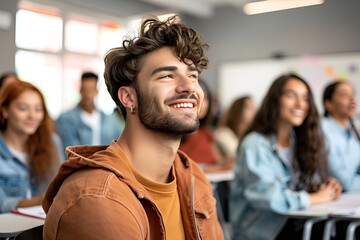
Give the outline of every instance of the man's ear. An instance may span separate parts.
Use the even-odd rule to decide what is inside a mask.
[[[123,86],[119,88],[118,93],[118,98],[119,100],[125,108],[130,109],[132,105],[134,109],[135,108],[137,107],[137,99],[136,92],[134,88],[129,86]]]

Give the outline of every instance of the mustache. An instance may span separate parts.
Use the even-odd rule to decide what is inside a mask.
[[[197,97],[192,93],[191,95],[187,94],[183,94],[172,97],[165,100],[165,104],[168,104],[170,102],[183,99],[192,99],[196,101],[197,105],[199,105],[199,101],[198,97]]]

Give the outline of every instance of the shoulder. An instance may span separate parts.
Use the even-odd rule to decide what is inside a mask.
[[[244,148],[258,147],[265,148],[270,148],[271,146],[271,138],[275,136],[266,136],[262,134],[255,132],[250,132],[250,133],[246,135],[243,139],[241,143],[241,147]]]
[[[330,117],[323,117],[321,120],[321,125],[323,130],[325,134],[329,133],[329,131],[335,130],[337,129],[337,125],[334,120]]]
[[[94,198],[94,201],[99,203],[105,200],[114,202],[118,205],[128,206],[138,202],[137,198],[128,185],[118,176],[113,172],[106,169],[86,167],[75,172],[65,179],[59,191],[58,195],[63,196],[70,207],[75,204],[81,199],[90,198]],[[95,204],[90,207],[97,208]]]
[[[139,225],[143,226],[146,221],[146,214],[140,202],[127,184],[120,180],[121,179],[112,172],[101,168],[84,168],[75,172],[65,179],[48,212],[47,221],[52,222],[50,225],[59,225],[59,228],[69,229],[71,224],[78,225],[86,224],[92,232],[92,228],[112,231],[114,224],[120,228],[124,225],[130,229],[136,228],[135,232],[139,230]]]
[[[79,111],[78,106],[75,107],[69,110],[64,112],[59,116],[58,121],[64,120],[78,118],[76,117],[80,116],[80,112]]]
[[[120,236],[126,236],[125,239],[145,239],[147,232],[147,220],[146,213],[141,204],[129,187],[124,183],[112,172],[104,169],[85,168],[75,172],[64,181],[48,212],[44,227],[44,236],[50,239],[116,239]]]

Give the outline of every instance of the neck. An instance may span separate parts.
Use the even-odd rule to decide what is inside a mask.
[[[349,127],[349,117],[343,117],[335,115],[332,115],[332,116],[337,123],[338,123],[345,129]]]
[[[14,131],[12,131],[7,128],[2,132],[3,138],[5,142],[8,147],[16,150],[22,152],[27,152],[26,145],[27,142],[30,136],[23,133],[19,133]]]
[[[293,126],[289,124],[283,124],[279,123],[277,133],[277,143],[282,147],[286,147],[290,146],[291,142],[291,141],[290,137]]]
[[[96,107],[92,104],[93,105],[86,105],[81,102],[80,105],[83,110],[91,114],[94,110],[95,108]]]
[[[141,125],[137,124],[131,124],[129,121],[117,142],[125,153],[135,169],[143,176],[157,182],[165,183],[170,181],[170,171],[174,161],[180,143],[180,139],[173,139],[164,134],[155,132],[145,128]]]

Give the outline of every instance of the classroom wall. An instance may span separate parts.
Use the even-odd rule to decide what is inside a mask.
[[[216,11],[214,17],[207,19],[186,18],[186,22],[202,33],[204,39],[209,43],[211,47],[208,53],[211,63],[211,68],[202,74],[205,79],[209,81],[210,85],[213,89],[218,89],[219,68],[223,63],[268,58],[277,53],[281,53],[287,56],[298,56],[305,53],[311,54],[343,53],[347,52],[360,51],[360,1],[356,0],[326,0],[324,4],[320,5],[270,13],[248,16],[238,9],[224,7]]]
[[[17,9],[17,0],[1,0],[0,5],[0,9],[4,11],[9,12],[12,14],[12,23],[10,29],[6,30],[1,30],[0,28],[0,74],[7,71],[15,71],[15,53],[16,49],[15,44],[15,16]]]
[[[342,53],[360,51],[360,15],[358,11],[360,7],[360,0],[327,0],[321,5],[250,16],[245,15],[241,9],[226,7],[217,8],[213,17],[207,18],[198,18],[181,14],[182,19],[201,33],[210,46],[208,53],[211,65],[202,75],[208,82],[212,89],[218,89],[219,70],[221,65],[225,63],[268,58],[278,53],[288,56],[299,56],[305,53],[312,54]],[[86,8],[98,10],[119,17],[128,17],[134,14],[136,15],[151,11],[156,11],[160,8],[141,1],[127,0],[105,0],[101,1],[93,0],[56,0],[59,2],[63,2]],[[16,50],[14,42],[15,37],[14,33],[15,29],[13,24],[9,31],[0,31],[0,72],[14,69],[14,55]],[[14,22],[18,0],[0,0],[0,9],[12,11]],[[35,0],[43,3],[47,0]]]

